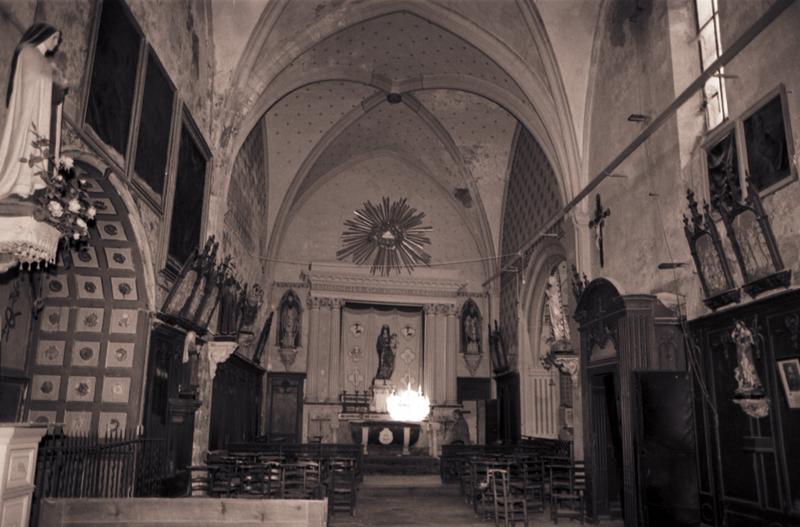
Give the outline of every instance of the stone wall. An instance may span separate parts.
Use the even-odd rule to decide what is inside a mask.
[[[589,213],[593,213],[595,194],[601,194],[603,205],[611,210],[604,229],[605,265],[601,268],[596,247],[590,247],[592,263],[588,276],[609,278],[625,293],[677,293],[686,299],[686,312],[691,319],[709,311],[702,303],[703,294],[683,232],[682,215],[686,213],[686,188],[692,188],[699,200],[708,199],[705,147],[718,130],[706,131],[700,93],[691,99],[617,169],[587,199]],[[653,119],[701,72],[695,40],[696,26],[693,6],[654,2],[638,10],[630,1],[607,4],[595,44],[596,65],[590,88],[590,131],[587,147],[588,177],[596,176],[648,124],[627,121],[630,114],[641,114]],[[800,22],[800,6],[791,6],[725,68],[730,122],[736,120],[783,83],[786,89],[791,130],[800,127],[799,96],[800,71],[793,57],[800,41],[795,29]],[[794,168],[794,180],[778,190],[762,197],[786,265],[797,274],[800,251],[800,229],[793,217],[800,193]],[[720,2],[720,25],[723,51],[765,11],[765,2]],[[659,262],[685,262],[690,264],[675,271],[658,270]],[[724,239],[725,227],[717,224]],[[752,300],[743,294],[743,303]]]

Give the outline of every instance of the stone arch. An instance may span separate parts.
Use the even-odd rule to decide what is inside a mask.
[[[44,306],[33,330],[31,360],[32,382],[28,397],[28,419],[41,422],[63,422],[68,433],[100,432],[135,427],[141,420],[151,299],[149,295],[145,267],[149,265],[139,247],[147,244],[139,240],[131,219],[135,215],[114,182],[115,176],[92,156],[77,152],[75,166],[87,174],[89,199],[98,211],[89,244],[84,251],[70,250],[62,252],[61,265],[44,274],[42,290]]]
[[[556,437],[559,431],[558,407],[560,402],[560,395],[556,385],[558,381],[558,371],[553,369],[546,371],[540,364],[542,324],[542,315],[545,303],[545,284],[553,269],[567,260],[567,254],[560,242],[552,241],[542,247],[532,256],[529,264],[523,272],[524,286],[520,299],[523,312],[520,318],[518,330],[519,349],[526,351],[520,354],[521,389],[521,412],[523,429],[534,435],[549,437]]]

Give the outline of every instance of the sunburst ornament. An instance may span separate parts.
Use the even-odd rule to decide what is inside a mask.
[[[409,273],[419,264],[429,265],[431,257],[422,247],[431,243],[427,233],[434,229],[429,226],[421,226],[425,214],[408,205],[406,197],[390,204],[390,198],[384,196],[380,204],[374,205],[369,201],[364,202],[362,208],[354,211],[355,218],[344,221],[345,229],[342,234],[342,248],[335,253],[340,261],[352,257],[353,262],[359,265],[372,261],[370,273],[374,274],[379,270],[382,276],[388,276],[393,270],[399,274],[404,267]]]

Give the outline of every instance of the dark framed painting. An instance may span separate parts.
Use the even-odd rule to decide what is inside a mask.
[[[143,37],[128,8],[122,0],[105,0],[100,3],[99,24],[96,35],[89,88],[86,104],[85,122],[92,130],[98,139],[114,149],[125,158],[127,155],[140,54]]]
[[[706,155],[708,178],[709,197],[712,204],[715,208],[721,204],[729,207],[742,198],[742,193],[735,127],[730,125],[721,135],[716,136],[706,147]]]
[[[782,87],[767,96],[766,100],[759,103],[754,111],[745,117],[743,121],[744,140],[747,162],[747,171],[754,188],[760,192],[771,188],[793,176],[791,163],[792,155],[792,142],[786,112],[785,91]]]
[[[147,60],[135,151],[134,166],[135,181],[153,201],[161,209],[169,158],[169,149],[173,119],[176,89],[152,48],[148,45]]]
[[[800,359],[796,358],[778,361],[778,367],[779,373],[789,408],[794,409],[800,408]]]
[[[167,255],[167,268],[177,272],[200,243],[207,183],[207,174],[210,158],[210,152],[188,110],[184,106],[178,150],[178,155],[170,224],[170,232]]]

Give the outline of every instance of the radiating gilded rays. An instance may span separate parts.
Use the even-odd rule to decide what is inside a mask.
[[[359,266],[371,262],[371,273],[375,274],[379,269],[382,276],[388,276],[393,270],[399,274],[404,267],[410,273],[418,264],[430,264],[431,258],[422,246],[431,244],[430,239],[426,234],[431,231],[433,227],[421,225],[425,214],[408,205],[406,197],[390,204],[390,198],[383,197],[381,203],[375,205],[368,201],[364,202],[361,209],[354,211],[354,218],[344,221],[345,229],[342,234],[342,248],[335,253],[340,261],[349,258]]]

